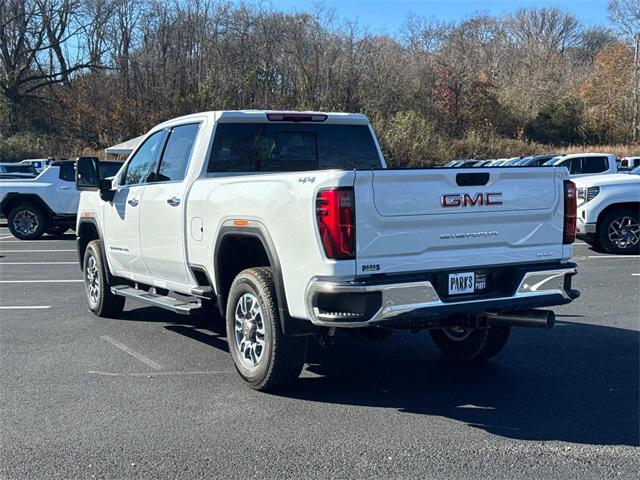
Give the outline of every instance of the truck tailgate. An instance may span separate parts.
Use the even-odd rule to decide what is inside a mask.
[[[563,181],[566,176],[562,169],[542,167],[532,168],[416,169],[357,171],[355,182],[356,220],[356,254],[358,275],[447,269],[454,270],[469,267],[523,263],[562,258],[563,214]]]

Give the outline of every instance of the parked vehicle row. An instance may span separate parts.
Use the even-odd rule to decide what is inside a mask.
[[[579,154],[544,155],[522,157],[515,157],[507,159],[481,160],[457,160],[446,163],[443,167],[450,168],[505,167],[529,167],[552,166],[567,167],[572,178],[584,175],[607,174],[618,173],[618,169],[629,170],[640,164],[640,157],[626,157],[618,162],[614,154],[596,153],[581,153]]]
[[[479,361],[496,355],[506,344],[512,326],[553,327],[554,313],[540,308],[569,303],[580,295],[570,284],[577,268],[570,261],[576,226],[576,192],[565,168],[530,168],[526,190],[517,170],[388,169],[368,120],[364,115],[348,114],[245,111],[195,113],[154,126],[113,179],[103,179],[102,164],[89,157],[78,161],[76,184],[82,192],[77,219],[77,243],[88,307],[98,316],[119,316],[128,297],[182,314],[211,313],[214,308],[225,318],[230,353],[239,375],[253,388],[268,391],[296,380],[304,364],[308,335],[327,343],[338,328],[368,340],[382,339],[398,329],[429,330],[435,343],[447,358],[460,362]]]
[[[33,240],[39,238],[45,233],[60,235],[70,228],[75,227],[77,211],[80,194],[75,185],[75,162],[69,160],[52,162],[41,174],[34,178],[17,178],[0,182],[0,214],[6,218],[9,230],[16,238],[24,240]],[[108,162],[104,161],[100,163],[103,173],[108,176],[114,175],[121,168],[122,162]],[[32,165],[11,164],[33,169]]]

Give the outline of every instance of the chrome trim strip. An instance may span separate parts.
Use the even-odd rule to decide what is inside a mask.
[[[412,311],[425,308],[460,305],[537,297],[551,295],[560,295],[567,300],[571,298],[564,288],[564,276],[577,273],[577,269],[573,267],[542,271],[526,272],[514,295],[510,296],[486,299],[468,300],[457,302],[442,302],[430,281],[426,281],[380,285],[354,285],[315,280],[309,283],[306,294],[307,314],[314,325],[322,326],[352,328],[362,327]],[[324,320],[314,303],[318,293],[361,293],[378,291],[382,293],[382,306],[370,319],[357,322],[345,322]]]

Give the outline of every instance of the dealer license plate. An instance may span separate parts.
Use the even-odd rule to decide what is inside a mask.
[[[453,295],[470,293],[474,293],[475,289],[475,272],[465,272],[463,273],[457,273],[449,274],[448,287],[448,291],[449,295]]]

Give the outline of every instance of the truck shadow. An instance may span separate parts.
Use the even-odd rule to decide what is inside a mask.
[[[301,400],[334,404],[395,409],[402,412],[451,418],[495,435],[521,440],[558,441],[598,445],[640,445],[640,332],[580,323],[580,316],[574,316],[572,321],[558,321],[554,330],[514,329],[508,346],[495,359],[479,364],[455,365],[442,359],[425,331],[415,335],[399,331],[382,343],[363,343],[345,334],[337,333],[333,347],[324,348],[310,340],[306,368],[295,386],[276,394]],[[163,328],[228,352],[223,323],[174,315],[154,308],[146,307],[125,312],[123,320],[170,323]]]
[[[342,335],[329,352],[310,343],[307,368],[316,378],[301,378],[297,386],[281,393],[287,396],[316,402],[398,409],[403,412],[451,418],[496,435],[523,440],[549,441],[554,440],[597,445],[640,445],[639,411],[640,407],[639,332],[575,323],[561,323],[553,331],[515,330],[505,350],[492,361],[473,365],[457,365],[441,360],[427,334],[396,334],[382,344],[364,344]]]

